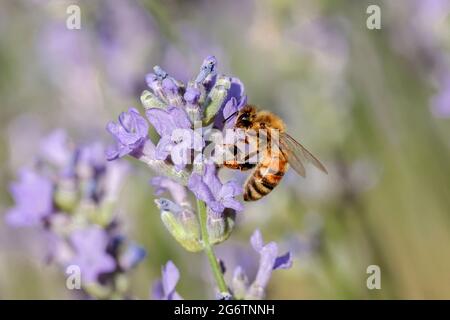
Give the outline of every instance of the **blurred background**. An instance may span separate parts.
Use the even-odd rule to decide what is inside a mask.
[[[75,141],[86,142],[95,137],[107,143],[112,141],[105,129],[106,123],[131,106],[140,108],[139,95],[145,87],[145,76],[157,63],[176,78],[186,81],[195,75],[204,57],[213,54],[219,60],[218,72],[239,77],[243,82],[250,102],[275,112],[286,120],[290,133],[321,159],[330,171],[328,177],[310,167],[305,180],[290,172],[271,195],[258,202],[247,204],[230,239],[217,247],[218,256],[233,265],[249,248],[249,236],[258,227],[267,241],[276,241],[282,249],[294,251],[294,267],[288,270],[274,272],[268,291],[268,299],[419,299],[450,299],[450,47],[450,0],[347,1],[315,0],[176,1],[128,0],[101,1],[27,0],[12,1],[0,0],[0,215],[13,204],[7,185],[17,177],[17,169],[27,164],[36,152],[40,139],[56,128],[65,128]],[[128,236],[143,245],[148,251],[147,259],[132,273],[132,291],[137,298],[147,299],[152,284],[160,275],[161,265],[171,258],[181,271],[178,293],[187,298],[212,298],[210,273],[203,255],[185,252],[163,227],[153,200],[153,190],[147,181],[154,175],[142,164],[129,159],[135,169],[123,189],[118,213]],[[44,262],[32,230],[9,228],[0,218],[0,298],[71,299],[73,295],[65,286],[65,275],[61,270]],[[81,9],[81,30],[66,29],[67,7],[76,3]],[[366,8],[372,4],[381,7],[381,30],[368,30]],[[381,290],[369,290],[366,285],[368,265],[378,265],[381,269]]]

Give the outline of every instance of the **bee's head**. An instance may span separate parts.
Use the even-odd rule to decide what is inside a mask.
[[[238,128],[250,128],[252,125],[254,121],[256,114],[256,110],[255,106],[247,105],[241,109],[238,114],[237,117],[235,126]]]

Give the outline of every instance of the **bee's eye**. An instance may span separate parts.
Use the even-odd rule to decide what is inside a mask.
[[[249,120],[249,115],[247,114],[243,114],[240,118],[241,121],[249,121],[250,119]]]

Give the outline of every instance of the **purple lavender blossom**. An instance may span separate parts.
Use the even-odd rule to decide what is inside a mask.
[[[224,130],[225,129],[228,129],[233,127],[237,116],[237,112],[245,106],[247,101],[246,97],[242,98],[240,102],[234,97],[232,97],[225,105],[223,109],[223,119],[227,119],[227,120],[224,124],[222,120]],[[221,124],[216,124],[217,127]]]
[[[70,159],[70,152],[67,133],[64,130],[60,129],[56,130],[47,136],[42,142],[40,146],[40,151],[41,157],[50,163],[61,168],[65,166],[69,163]]]
[[[216,71],[217,59],[213,56],[207,56],[209,57],[205,58],[200,69],[200,71],[195,80],[194,79],[195,83],[202,83],[206,80],[208,76],[214,76],[216,75]]]
[[[234,124],[237,115],[230,117],[231,115],[235,113],[247,104],[247,97],[245,94],[245,89],[243,83],[237,78],[231,76],[231,83],[227,98],[224,103],[215,119],[214,126],[219,129],[227,128],[231,128]],[[224,119],[228,119],[224,124]]]
[[[82,281],[85,283],[97,282],[98,278],[100,274],[114,271],[116,266],[114,260],[106,251],[108,244],[108,236],[105,231],[98,227],[90,227],[90,228],[79,230],[71,234],[70,239],[75,251],[75,255],[70,264],[80,266]]]
[[[213,56],[208,56],[203,62],[198,75],[186,84],[176,80],[160,67],[155,65],[152,73],[146,74],[146,82],[151,91],[145,90],[141,96],[141,101],[146,111],[147,118],[160,137],[159,142],[148,151],[145,145],[138,159],[144,162],[161,176],[152,179],[151,183],[156,189],[156,194],[160,195],[168,190],[175,202],[162,198],[155,201],[160,211],[163,224],[175,239],[187,250],[193,252],[204,250],[211,250],[211,246],[225,241],[233,231],[235,212],[243,210],[243,205],[235,198],[244,191],[236,181],[221,182],[217,175],[215,164],[208,164],[205,155],[200,151],[207,151],[207,145],[202,133],[212,128],[222,129],[224,116],[232,115],[247,103],[243,84],[239,79],[217,74],[217,59]],[[124,131],[128,134],[130,130],[120,122],[120,125],[108,125],[108,129],[119,142],[117,150],[111,153],[111,160],[133,152],[135,140],[142,141],[150,141],[146,132],[138,135],[131,141],[121,139],[123,134],[119,129],[125,127]],[[172,263],[168,263],[163,272],[163,280],[154,287],[155,297],[169,299],[176,297],[175,286],[179,276],[178,272]],[[197,197],[198,217],[195,213],[186,193],[185,185]],[[226,296],[228,293],[223,281],[218,281],[220,292]],[[201,229],[201,222],[207,227]],[[193,160],[193,166],[187,166]]]
[[[159,300],[182,300],[182,298],[176,291],[176,286],[179,280],[179,272],[177,268],[172,261],[168,261],[166,265],[162,269],[162,276],[161,280],[156,282],[152,289],[153,298]]]
[[[98,143],[80,146],[73,145],[62,130],[54,132],[44,139],[35,169],[25,169],[20,172],[20,180],[10,187],[16,205],[6,213],[6,222],[13,226],[34,226],[41,232],[46,251],[45,256],[48,262],[54,262],[60,266],[77,265],[81,268],[83,285],[90,284],[83,288],[90,297],[106,298],[98,292],[110,292],[111,296],[117,295],[112,285],[116,276],[124,274],[139,263],[145,255],[145,251],[134,243],[127,241],[119,229],[119,223],[114,217],[114,208],[123,179],[128,170],[127,164],[119,162],[110,163],[105,160],[103,146]],[[100,290],[90,291],[94,287]],[[115,239],[122,239],[118,243]],[[101,282],[98,275],[102,275]],[[118,294],[125,295],[124,291]]]
[[[6,220],[9,225],[18,227],[25,226],[32,226],[37,225],[42,222],[42,220],[50,215],[53,210],[53,185],[51,181],[45,177],[29,169],[23,169],[20,173],[20,178],[19,182],[12,183],[10,190],[15,201],[15,205],[13,208],[9,209],[6,215]]]
[[[116,148],[110,149],[107,155],[108,160],[113,160],[129,154],[133,154],[140,151],[147,139],[148,131],[149,127],[147,121],[140,115],[138,110],[134,108],[130,108],[128,112],[124,112],[120,114],[118,123],[108,122],[107,129],[116,140],[117,144]]]
[[[199,199],[205,202],[210,210],[217,214],[221,214],[226,208],[229,208],[239,212],[243,210],[243,205],[234,198],[243,192],[242,186],[235,181],[229,181],[224,184],[221,183],[216,173],[216,168],[214,164],[210,163],[210,164],[205,165],[205,171],[203,176],[196,173],[193,173],[190,178],[188,183],[188,187],[195,195]]]
[[[173,162],[178,170],[182,170],[191,160],[191,150],[200,151],[204,148],[205,142],[200,134],[191,129],[191,123],[188,116],[184,110],[178,107],[169,107],[166,111],[158,108],[147,109],[146,114],[149,120],[161,138],[156,146],[155,155],[156,159],[160,160],[164,160],[170,155]]]
[[[278,245],[274,242],[270,242],[265,245],[260,231],[256,230],[251,237],[250,241],[253,247],[260,255],[258,270],[254,281],[249,287],[248,283],[248,279],[243,268],[239,266],[235,269],[233,277],[233,283],[235,294],[242,299],[244,297],[248,299],[262,299],[265,295],[265,289],[267,286],[273,270],[280,269],[289,269],[292,265],[292,258],[290,252],[285,253],[284,255],[278,256]]]

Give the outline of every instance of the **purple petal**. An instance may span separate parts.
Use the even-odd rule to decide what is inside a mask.
[[[153,299],[158,300],[163,300],[165,299],[165,295],[163,289],[162,281],[160,280],[155,283],[154,284],[152,288],[152,295]]]
[[[197,103],[200,96],[200,90],[194,87],[188,87],[184,95],[184,99],[187,100],[185,101],[191,104],[195,104]]]
[[[197,198],[203,201],[207,204],[210,209],[217,213],[223,212],[224,208],[219,202],[217,202],[209,187],[203,182],[202,178],[199,174],[193,173],[190,178],[188,182],[188,187],[194,194]]]
[[[143,137],[147,135],[149,127],[147,121],[140,114],[138,110],[134,108],[130,108],[127,113],[122,113],[119,117],[119,121],[122,125],[128,132],[132,132],[141,137]]]
[[[120,114],[118,123],[110,122],[107,125],[106,129],[115,139],[117,143],[116,149],[109,149],[107,156],[108,160],[112,160],[134,152],[140,149],[147,139],[148,129],[148,124],[144,118],[140,115],[136,109],[132,108],[127,111]]]
[[[172,148],[174,145],[171,140],[171,136],[162,136],[157,145],[155,151],[155,158],[158,160],[165,160],[171,152]]]
[[[277,257],[273,266],[273,270],[280,269],[287,269],[291,267],[292,267],[292,263],[293,263],[291,254],[292,253],[288,252],[283,255],[278,257]]]
[[[259,252],[263,249],[264,245],[262,235],[259,229],[256,229],[252,235],[250,240],[251,244],[256,251]]]
[[[10,191],[15,201],[15,207],[10,210],[6,218],[8,223],[17,226],[23,226],[36,224],[42,219],[50,215],[53,210],[53,185],[51,181],[45,177],[41,176],[32,170],[26,169],[22,169],[19,175],[19,181],[11,183]]]
[[[149,121],[155,129],[160,136],[170,136],[172,132],[175,128],[175,124],[172,120],[172,116],[166,111],[159,108],[151,108],[146,111],[146,115]]]
[[[155,194],[159,196],[164,192],[168,191],[171,195],[174,200],[177,204],[181,204],[187,201],[187,193],[185,187],[170,179],[169,178],[160,176],[161,177],[156,177],[152,178],[150,182],[153,187],[157,188]]]
[[[278,248],[275,242],[270,242],[263,247],[260,251],[260,263],[259,267],[254,283],[258,286],[264,288],[266,287],[270,279],[272,272],[276,259],[278,251]]]
[[[13,227],[24,227],[33,226],[39,223],[40,221],[36,216],[28,214],[29,213],[25,211],[25,212],[17,208],[12,208],[8,210],[7,211],[5,215],[5,222],[9,225]]]
[[[242,204],[234,198],[234,197],[243,193],[243,189],[242,186],[235,181],[228,181],[227,183],[223,185],[219,193],[219,199],[226,208],[230,208],[233,209],[238,212],[243,211],[244,208]]]
[[[237,212],[242,212],[244,209],[244,207],[242,203],[238,201],[233,198],[226,198],[221,201],[222,205],[226,208],[230,208],[236,211]]]
[[[165,91],[172,94],[177,93],[178,89],[178,87],[172,79],[168,77],[167,77],[162,81],[162,85]]]
[[[221,109],[217,115],[214,122],[214,126],[220,129],[224,127],[229,129],[234,123],[234,117],[229,119],[225,125],[223,122],[226,117],[231,115],[234,111],[240,110],[246,103],[246,97],[244,94],[245,89],[243,83],[237,78],[231,77],[231,85],[224,103],[221,107]],[[227,107],[227,113],[224,112],[225,107]]]
[[[205,165],[205,172],[203,178],[204,183],[208,186],[214,196],[215,199],[220,199],[220,193],[222,188],[222,184],[217,176],[217,174],[215,164],[211,163],[209,163]]]
[[[115,159],[119,158],[120,151],[119,153],[117,146],[110,146],[106,151],[106,159],[109,161],[115,160]]]
[[[233,180],[232,180],[230,181],[229,181],[223,185],[220,191],[220,196],[224,198],[234,197],[239,195],[243,193],[243,189],[242,185],[237,182]]]
[[[61,167],[65,166],[70,160],[71,150],[69,150],[67,133],[64,130],[60,129],[53,132],[44,139],[40,147],[41,151],[41,155],[48,161],[53,164]]]
[[[166,295],[170,295],[174,291],[179,279],[179,272],[176,266],[174,265],[172,261],[168,261],[166,265],[162,268],[162,284],[163,290]]]
[[[182,128],[187,129],[191,128],[191,123],[187,114],[182,108],[176,107],[170,107],[166,110],[168,110],[168,112],[172,118],[174,125],[175,128]]]
[[[82,281],[88,283],[97,281],[98,277],[101,273],[112,272],[116,267],[115,261],[106,251],[109,240],[107,233],[102,228],[94,226],[85,229],[77,230],[71,234],[70,239],[75,251],[75,255],[70,264],[78,265],[81,270]]]

